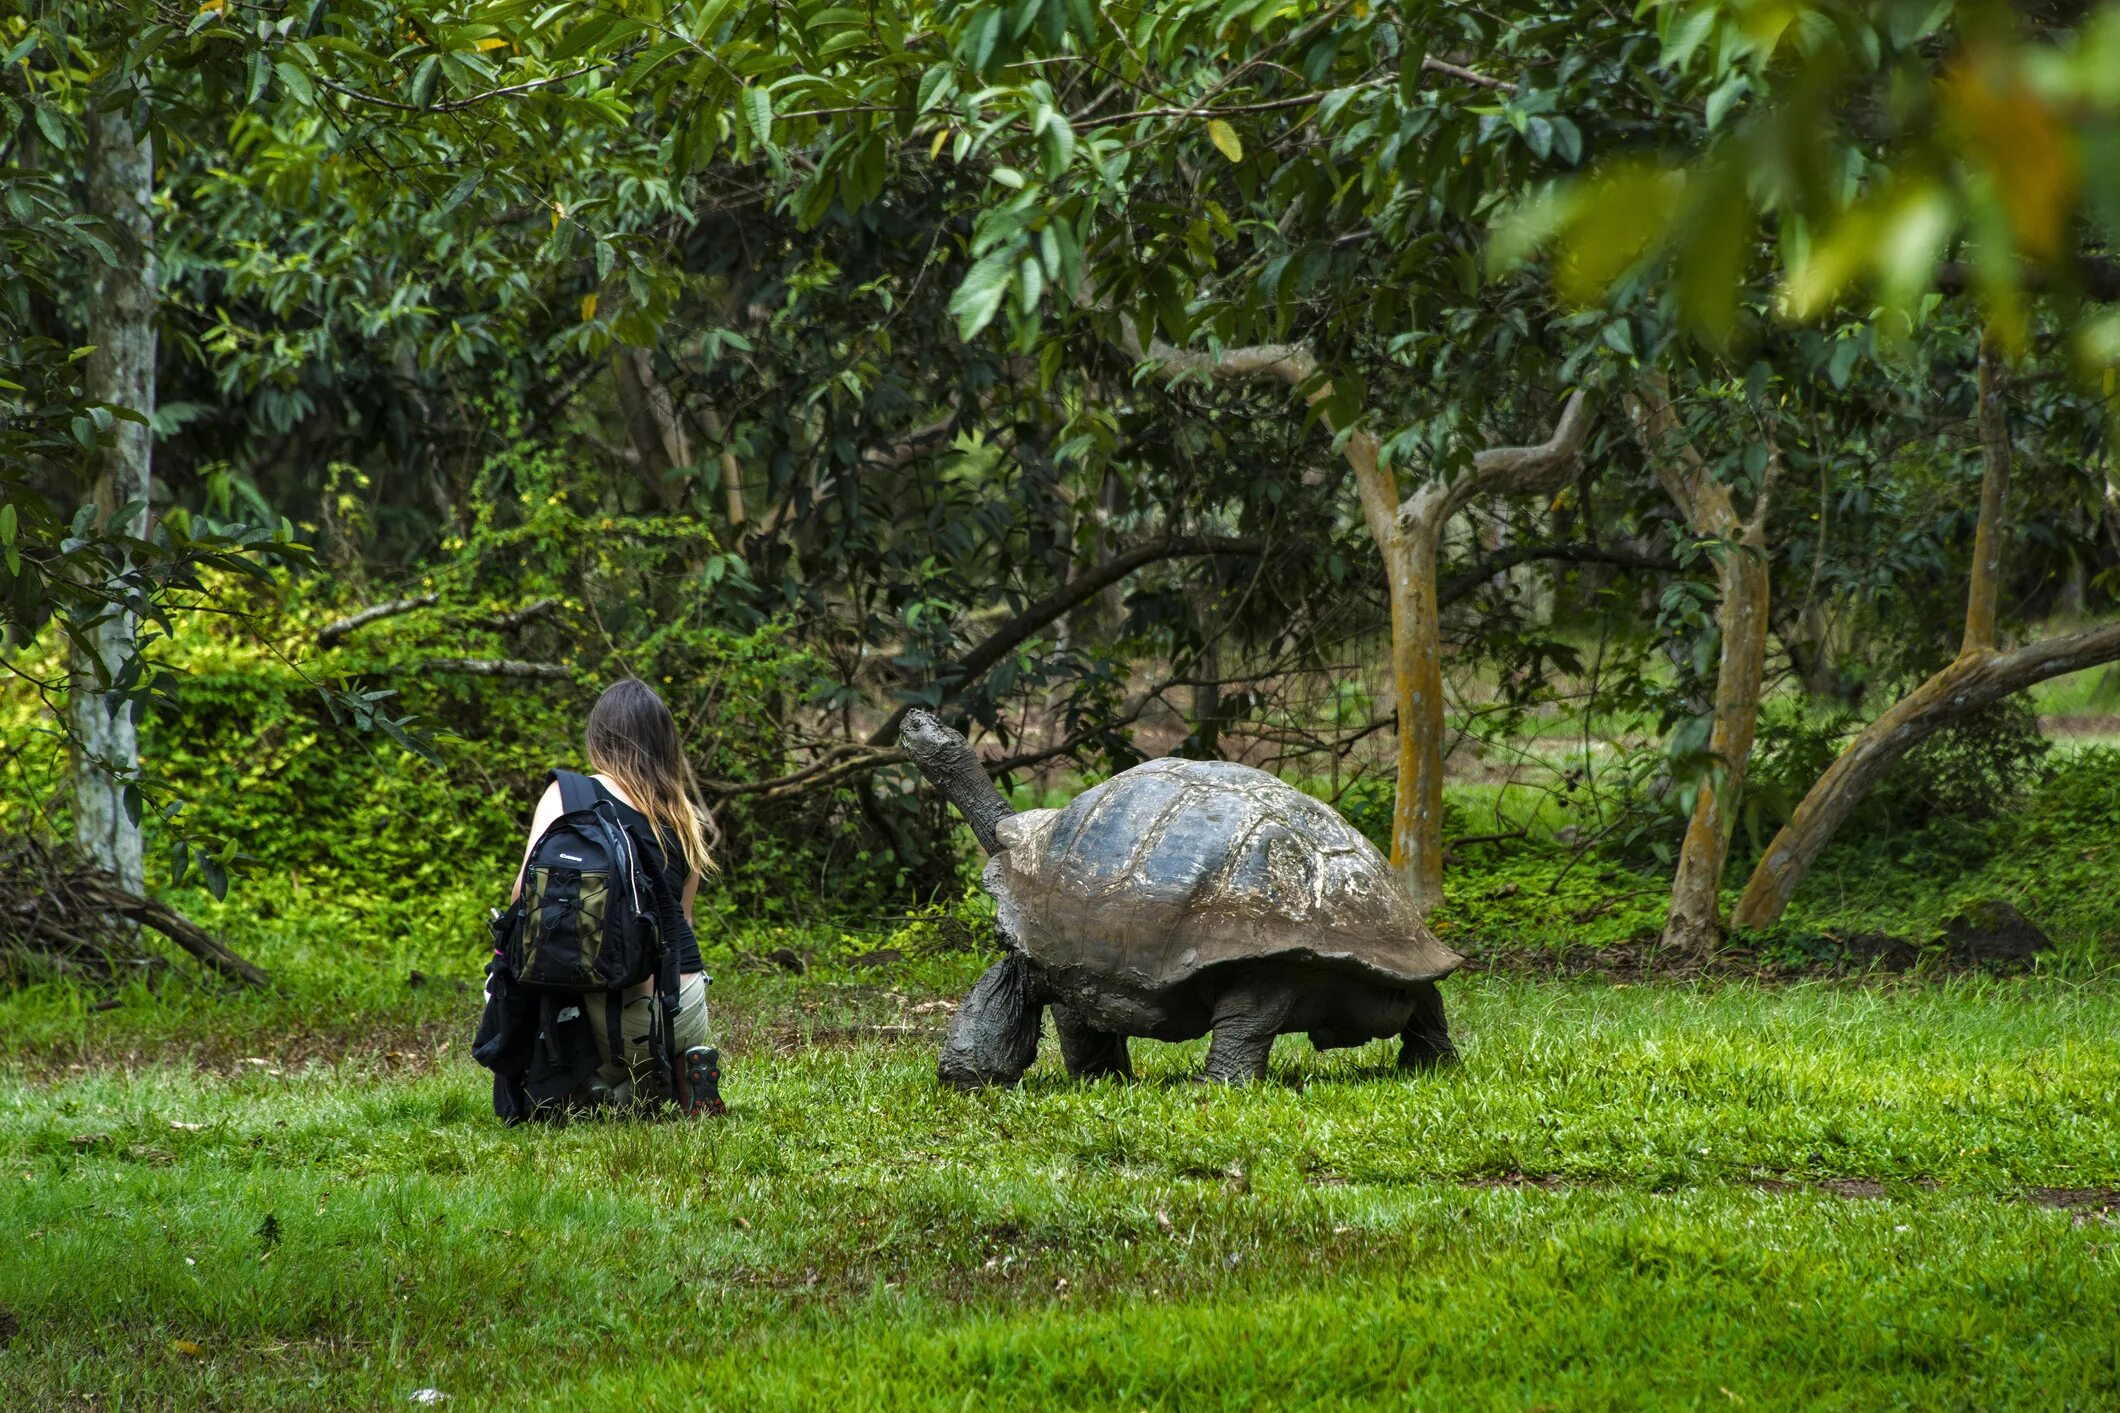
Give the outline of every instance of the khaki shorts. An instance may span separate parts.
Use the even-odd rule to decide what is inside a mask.
[[[653,1021],[655,999],[652,994],[633,997],[625,1003],[620,1020],[626,1056],[614,1059],[607,1031],[605,993],[591,993],[583,996],[583,1008],[589,1021],[602,1062],[594,1079],[613,1091],[613,1100],[624,1103],[638,1090],[644,1093],[654,1085],[654,1064],[646,1046]],[[681,976],[673,1028],[678,1056],[691,1047],[709,1045],[705,998],[706,977],[697,972]]]

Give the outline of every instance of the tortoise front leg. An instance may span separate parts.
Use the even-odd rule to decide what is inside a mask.
[[[1450,1038],[1439,988],[1434,982],[1419,983],[1413,989],[1414,1007],[1402,1033],[1402,1047],[1398,1062],[1399,1068],[1409,1070],[1432,1068],[1455,1061],[1459,1057]]]
[[[1011,952],[987,971],[955,1012],[937,1069],[941,1082],[963,1090],[992,1085],[1014,1086],[1035,1060],[1044,1007],[1040,986],[1030,963],[1019,953]]]
[[[1070,1075],[1078,1079],[1131,1078],[1132,1074],[1126,1035],[1095,1028],[1066,1007],[1055,1005],[1052,1010],[1063,1058]]]
[[[1211,1027],[1212,1037],[1202,1078],[1210,1082],[1242,1085],[1265,1078],[1274,1038],[1284,1027],[1292,1002],[1285,986],[1254,980],[1232,984],[1216,1001]]]

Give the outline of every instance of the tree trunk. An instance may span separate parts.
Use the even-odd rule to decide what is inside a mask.
[[[1443,896],[1442,845],[1445,721],[1439,605],[1436,580],[1442,517],[1418,514],[1404,517],[1381,543],[1386,557],[1392,620],[1392,659],[1398,724],[1398,755],[1391,863],[1423,913],[1440,906]],[[1423,509],[1441,505],[1440,499],[1420,498]]]
[[[1741,798],[1756,730],[1764,670],[1770,590],[1769,566],[1762,550],[1749,544],[1730,545],[1720,571],[1722,641],[1710,748],[1714,761],[1710,777],[1702,782],[1682,845],[1663,941],[1666,945],[1702,953],[1714,947],[1721,939],[1720,889],[1737,805]]]
[[[1658,478],[1696,536],[1720,538],[1725,544],[1718,572],[1721,651],[1713,701],[1709,776],[1701,782],[1681,848],[1663,938],[1665,945],[1706,954],[1721,940],[1720,890],[1729,844],[1755,738],[1771,613],[1771,574],[1766,548],[1766,528],[1781,461],[1770,423],[1766,434],[1767,468],[1749,520],[1739,519],[1729,486],[1719,483],[1683,431],[1661,374],[1646,378],[1632,403],[1636,434]]]
[[[658,505],[663,511],[675,511],[685,503],[687,489],[680,475],[693,465],[691,441],[677,414],[671,394],[655,374],[652,353],[644,348],[623,348],[612,352],[620,404],[645,479]]]
[[[114,263],[99,271],[89,320],[86,392],[92,400],[132,410],[151,419],[155,407],[156,277],[152,216],[153,170],[151,138],[133,131],[128,108],[89,114],[88,205],[113,236]],[[75,643],[68,711],[74,738],[74,825],[77,842],[89,856],[134,895],[145,891],[141,828],[124,807],[125,788],[138,776],[139,755],[134,706],[96,689],[116,677],[136,649],[136,619],[121,609],[93,630],[88,643]],[[91,498],[103,520],[128,503],[141,505],[130,521],[111,528],[127,535],[143,536],[151,477],[152,435],[149,426],[122,420],[114,424],[112,443],[96,452]]]
[[[2012,466],[2004,396],[2007,380],[1999,352],[1984,346],[1979,367],[1979,413],[1983,454],[1983,481],[1960,656],[1864,729],[1814,784],[1758,862],[1733,915],[1733,925],[1747,930],[1767,927],[1778,921],[1812,863],[1872,786],[1909,751],[1943,727],[2032,684],[2120,656],[2120,624],[2046,640],[2006,653],[1996,652],[2003,514]]]

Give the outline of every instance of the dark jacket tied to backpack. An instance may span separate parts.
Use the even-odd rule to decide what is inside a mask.
[[[572,771],[555,771],[563,812],[532,847],[521,893],[509,908],[492,919],[494,954],[487,967],[486,1005],[473,1043],[473,1058],[494,1072],[494,1110],[506,1123],[555,1116],[565,1099],[584,1084],[601,1062],[584,1006],[605,1004],[608,1034],[619,1044],[625,990],[643,981],[654,979],[657,1001],[649,1049],[659,1076],[667,1088],[676,1066],[670,1039],[678,992],[678,956],[662,942],[651,881],[643,877],[633,837],[590,779]]]

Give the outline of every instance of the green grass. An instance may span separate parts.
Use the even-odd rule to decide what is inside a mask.
[[[2079,749],[1998,818],[1851,832],[1820,859],[1781,940],[1872,929],[1923,940],[1966,901],[2008,898],[2061,944],[2031,977],[1677,987],[1462,976],[1447,988],[1466,1063],[1439,1076],[1398,1076],[1387,1044],[1322,1056],[1284,1039],[1270,1083],[1241,1093],[1191,1085],[1204,1047],[1137,1044],[1138,1084],[1075,1087],[1047,1054],[1020,1092],[951,1095],[932,1076],[942,1010],[981,970],[976,905],[856,933],[831,928],[703,927],[735,1111],[721,1124],[589,1123],[558,1131],[500,1129],[465,1050],[477,997],[483,886],[402,899],[347,895],[262,868],[221,905],[194,891],[174,899],[275,975],[272,993],[217,994],[170,974],[102,998],[52,983],[0,991],[0,1407],[385,1408],[439,1387],[453,1408],[702,1407],[2106,1408],[2120,1405],[2120,1230],[2109,1206],[2061,1206],[2051,1189],[2120,1190],[2120,914],[2110,882],[2120,843],[2114,755]],[[1576,858],[1551,797],[1466,785],[1451,796],[1470,833],[1537,808],[1530,837],[1462,850],[1438,925],[1467,951],[1602,944],[1656,933],[1669,867],[1610,847]],[[801,979],[756,964],[782,946],[811,961]],[[866,970],[854,958],[881,946],[904,959]]]
[[[1019,1092],[952,1095],[934,1085],[929,986],[961,985],[977,958],[875,981],[828,969],[801,983],[733,974],[716,990],[731,1031],[733,1115],[718,1124],[585,1123],[560,1131],[499,1129],[461,1048],[468,998],[335,1032],[331,1047],[229,1054],[242,1028],[197,1035],[112,1011],[130,1055],[30,1046],[0,1079],[0,1300],[21,1328],[0,1359],[0,1406],[383,1407],[435,1386],[457,1407],[785,1407],[1726,1406],[1916,1407],[2101,1407],[2120,1399],[2120,1263],[2110,1222],[2026,1200],[2030,1189],[2120,1187],[2120,989],[2047,978],[1892,986],[1640,988],[1469,978],[1450,987],[1466,1064],[1437,1077],[1399,1077],[1385,1045],[1321,1056],[1284,1040],[1269,1084],[1232,1092],[1191,1085],[1202,1047],[1138,1044],[1139,1083],[1076,1087],[1047,1055]],[[305,1034],[280,999],[246,1012],[261,1042]],[[49,1015],[48,998],[0,1001],[0,1021]],[[1878,1199],[1838,1197],[1814,1183],[1876,1180]]]

